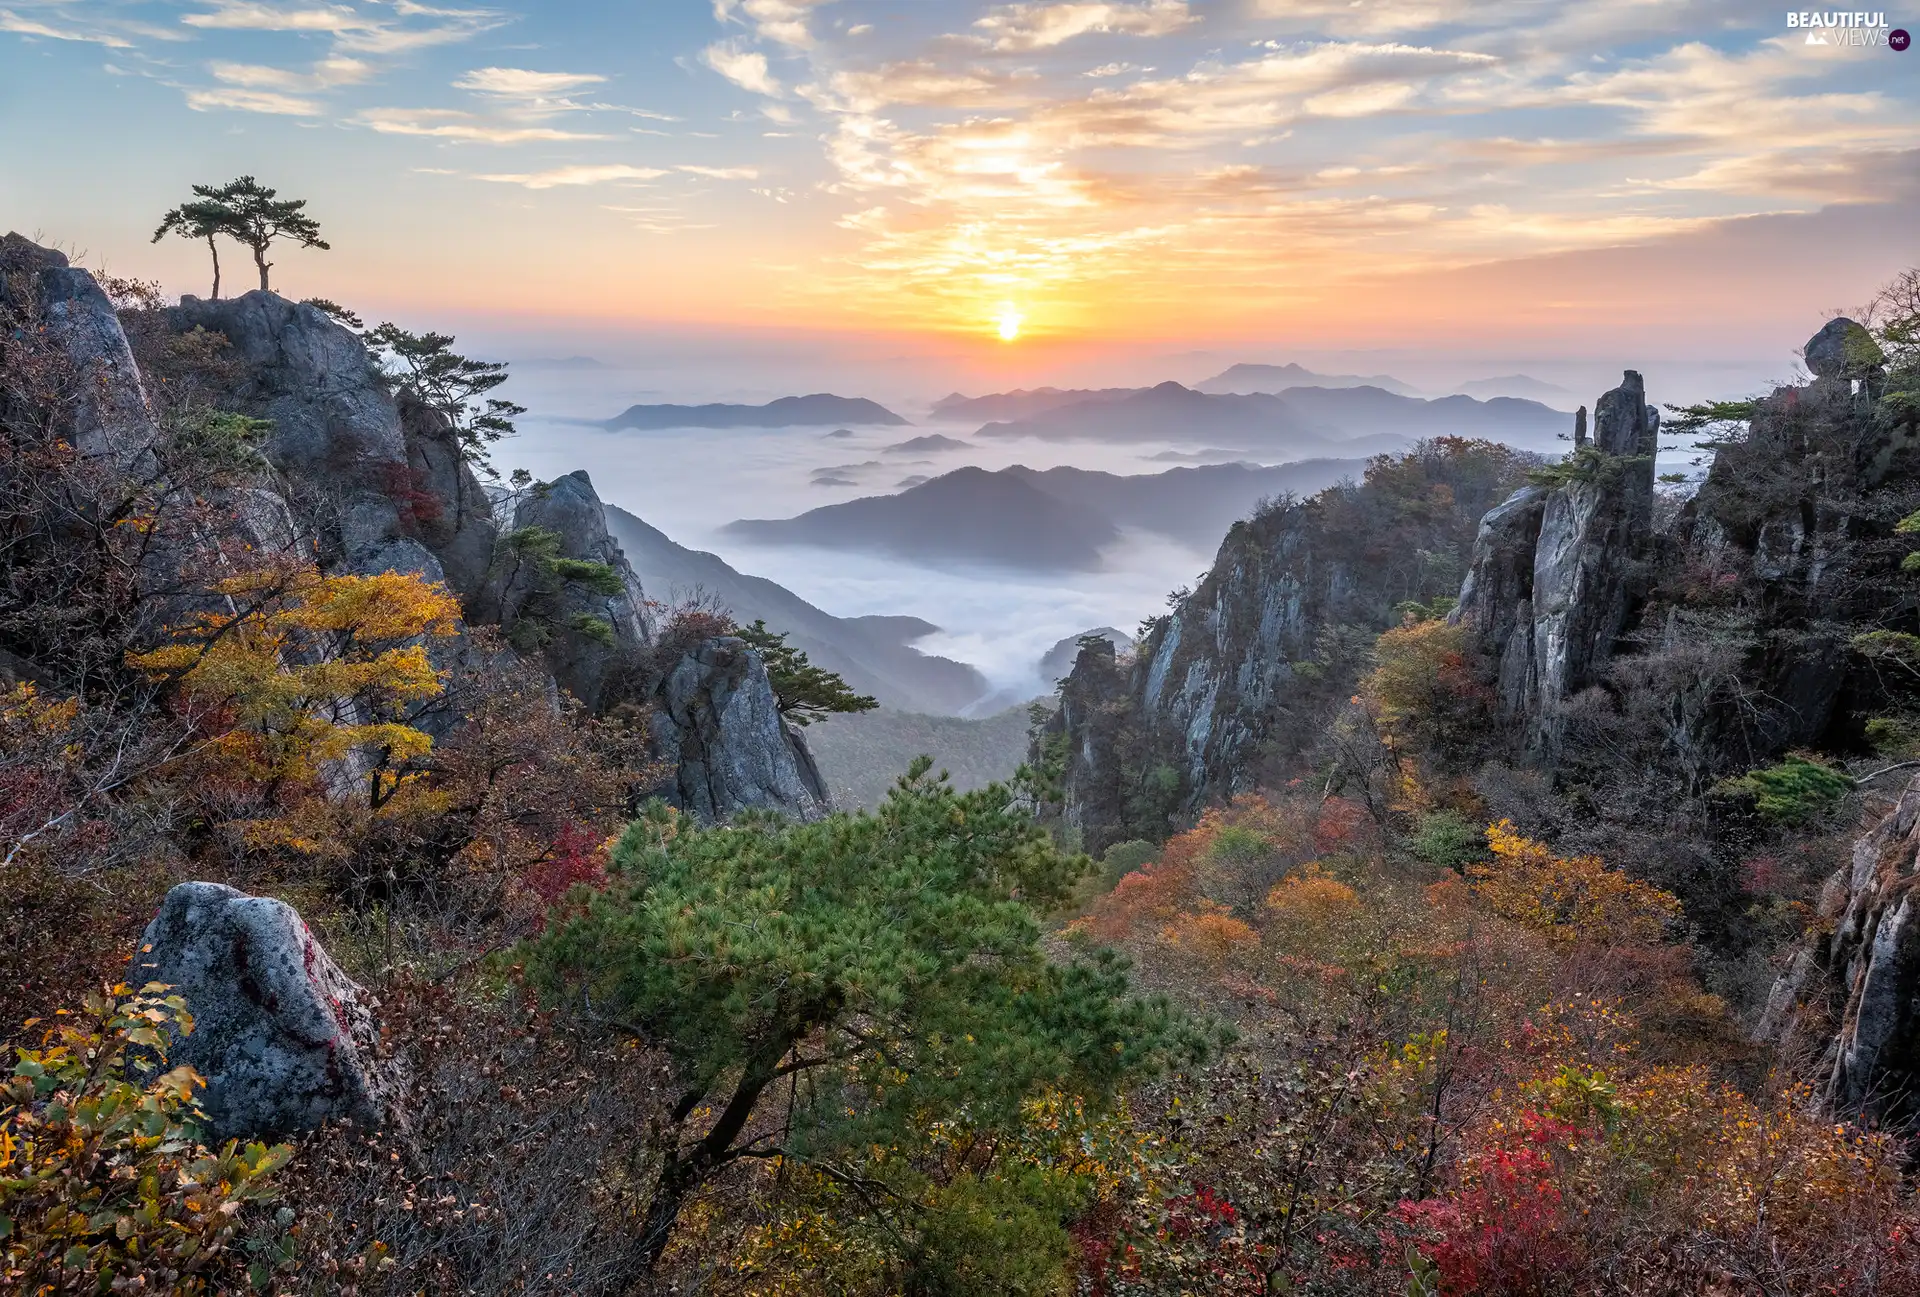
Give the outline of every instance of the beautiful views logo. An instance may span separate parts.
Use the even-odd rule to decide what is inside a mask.
[[[1786,27],[1806,30],[1805,44],[1811,46],[1887,46],[1897,52],[1906,50],[1911,41],[1906,30],[1893,30],[1884,12],[1798,11],[1786,13]]]

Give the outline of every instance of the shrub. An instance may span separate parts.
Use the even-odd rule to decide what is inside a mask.
[[[1764,819],[1780,824],[1803,825],[1823,817],[1837,808],[1854,786],[1852,778],[1828,766],[1796,754],[1773,766],[1754,770],[1741,778],[1722,782],[1720,792],[1752,797],[1754,811]]]
[[[42,1049],[16,1048],[0,1114],[0,1250],[10,1291],[51,1293],[141,1290],[182,1294],[222,1291],[248,1282],[263,1287],[284,1256],[269,1253],[250,1263],[234,1246],[243,1223],[243,1209],[275,1197],[274,1173],[292,1156],[289,1146],[229,1143],[213,1152],[198,1144],[193,1094],[205,1082],[188,1066],[163,1071],[168,1033],[193,1030],[184,1002],[157,983],[136,994],[120,984],[88,997],[81,1014],[65,1015],[46,1031]]]

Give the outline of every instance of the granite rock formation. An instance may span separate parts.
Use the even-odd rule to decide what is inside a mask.
[[[189,881],[173,888],[144,932],[133,972],[138,981],[164,983],[186,1000],[194,1030],[170,1044],[169,1063],[192,1065],[208,1082],[199,1098],[212,1140],[265,1138],[305,1130],[341,1117],[369,1124],[404,1120],[398,1104],[406,1083],[400,1064],[382,1055],[375,1000],[338,968],[290,905],[214,883]]]
[[[664,678],[655,696],[654,735],[663,755],[675,765],[674,802],[703,823],[717,823],[744,809],[775,811],[800,819],[817,819],[829,809],[828,793],[802,735],[781,717],[762,659],[742,640],[729,636],[706,640],[683,658]]]

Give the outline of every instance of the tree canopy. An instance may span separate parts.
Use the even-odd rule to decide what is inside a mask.
[[[880,1198],[911,1198],[909,1187],[889,1185],[886,1167],[851,1168],[871,1149],[906,1145],[942,1122],[987,1132],[1017,1127],[1024,1105],[1052,1093],[1100,1108],[1130,1079],[1206,1051],[1205,1033],[1162,1000],[1129,995],[1125,966],[1111,954],[1056,964],[1042,950],[1039,914],[1063,900],[1089,862],[1060,852],[1001,785],[958,795],[920,760],[875,813],[837,814],[815,824],[751,818],[720,829],[675,832],[658,818],[632,825],[611,856],[614,881],[522,951],[531,979],[663,1045],[684,1082],[648,1222],[648,1252],[657,1259],[688,1196],[713,1172],[739,1159],[779,1157],[878,1184]]]

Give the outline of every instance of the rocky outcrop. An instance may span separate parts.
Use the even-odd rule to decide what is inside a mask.
[[[208,300],[187,296],[166,314],[175,333],[199,329],[225,337],[237,377],[223,397],[228,405],[272,422],[261,449],[298,515],[312,521],[323,564],[331,570],[368,574],[386,571],[413,572],[441,582],[468,603],[484,584],[495,531],[480,487],[463,459],[444,417],[414,402],[397,400],[361,340],[332,316],[312,305],[256,289],[237,298]]]
[[[138,981],[164,983],[184,998],[194,1021],[192,1032],[170,1044],[168,1062],[193,1066],[208,1082],[199,1099],[212,1140],[261,1138],[301,1131],[340,1117],[370,1124],[399,1119],[405,1077],[397,1061],[382,1055],[375,1001],[336,966],[290,905],[214,883],[189,881],[172,888],[143,935],[133,974]]]
[[[1627,370],[1621,384],[1597,401],[1590,441],[1584,407],[1576,415],[1574,448],[1549,485],[1525,487],[1483,519],[1465,583],[1450,619],[1477,631],[1484,654],[1494,662],[1501,715],[1524,724],[1526,750],[1536,766],[1553,767],[1562,742],[1566,701],[1598,679],[1623,631],[1646,598],[1653,545],[1654,460],[1658,447],[1658,411],[1647,404],[1641,375]]]
[[[1178,595],[1169,614],[1150,623],[1130,658],[1083,652],[1061,690],[1062,705],[1043,736],[1065,762],[1065,817],[1093,852],[1124,837],[1164,837],[1178,817],[1206,803],[1291,776],[1321,741],[1328,716],[1349,697],[1366,664],[1371,635],[1398,622],[1400,605],[1454,594],[1482,514],[1512,490],[1531,459],[1477,443],[1427,444],[1380,476],[1263,510],[1230,528],[1211,569],[1192,591]]]
[[[1827,930],[1811,938],[1777,982],[1755,1036],[1816,1057],[1825,1099],[1837,1113],[1903,1123],[1914,1117],[1920,1101],[1920,777],[1914,778],[1891,809],[1854,844],[1849,860],[1826,882],[1819,895],[1818,916]]]
[[[66,389],[62,413],[67,425],[61,430],[82,455],[102,461],[116,471],[140,477],[151,476],[156,466],[154,447],[156,432],[140,373],[112,305],[90,273],[70,266],[66,255],[11,233],[0,239],[0,302],[29,320],[38,320],[72,372],[52,377]]]
[[[577,471],[519,493],[512,506],[512,524],[501,542],[481,607],[484,615],[508,628],[511,640],[525,648],[540,647],[559,684],[593,710],[604,710],[620,701],[636,654],[652,641],[652,625],[641,583],[608,530],[605,510],[586,471]],[[569,576],[564,564],[570,561],[602,565],[612,576],[608,586],[588,576]]]
[[[661,683],[655,697],[654,736],[662,755],[677,768],[672,791],[675,803],[704,823],[718,823],[742,809],[770,810],[801,819],[818,819],[830,808],[825,786],[801,735],[781,717],[762,659],[742,640],[731,636],[709,639],[685,656]]]

